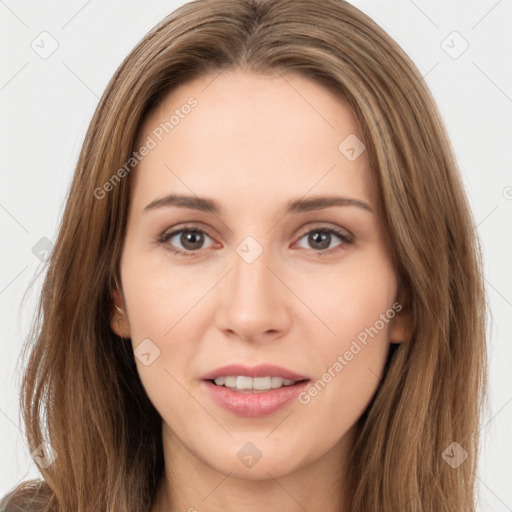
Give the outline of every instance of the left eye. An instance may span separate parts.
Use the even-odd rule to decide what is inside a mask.
[[[326,228],[317,228],[310,230],[303,235],[300,239],[301,240],[306,237],[308,243],[323,251],[332,248],[331,244],[333,235],[344,243],[340,245],[350,244],[352,243],[352,239],[350,235],[334,229],[325,227]]]

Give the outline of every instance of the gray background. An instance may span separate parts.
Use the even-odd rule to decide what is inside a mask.
[[[1,338],[0,377],[0,491],[2,495],[20,481],[40,474],[25,444],[18,406],[18,388],[21,372],[17,362],[23,340],[27,334],[42,281],[40,273],[48,240],[54,241],[78,153],[95,106],[113,72],[132,48],[157,22],[183,2],[156,0],[151,2],[111,0],[36,1],[0,0],[0,155],[0,239],[2,244],[0,274],[0,326]],[[509,367],[512,360],[511,323],[512,305],[511,245],[512,195],[511,117],[512,111],[512,1],[506,0],[457,1],[395,0],[390,1],[352,0],[354,4],[373,18],[407,51],[422,73],[439,106],[454,147],[484,249],[486,282],[492,315],[489,331],[490,371],[490,405],[482,428],[483,440],[478,479],[480,494],[479,512],[512,512],[512,380]],[[22,303],[23,295],[33,279],[34,283]],[[59,44],[51,55],[44,54]]]

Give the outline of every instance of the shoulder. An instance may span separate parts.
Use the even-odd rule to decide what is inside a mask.
[[[57,508],[50,508],[49,506],[53,493],[46,482],[39,480],[29,480],[19,484],[7,494],[0,498],[0,512],[58,512]]]

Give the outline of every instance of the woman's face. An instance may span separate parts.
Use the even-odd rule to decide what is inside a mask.
[[[225,72],[188,83],[174,90],[146,121],[138,141],[140,163],[129,179],[133,179],[130,209],[121,262],[122,294],[115,297],[125,314],[117,312],[111,327],[119,334],[131,338],[142,384],[164,422],[164,445],[190,459],[194,464],[249,479],[261,479],[291,473],[332,454],[340,458],[353,441],[354,425],[369,404],[382,376],[390,341],[403,342],[404,313],[398,314],[397,284],[369,176],[367,156],[359,127],[346,104],[321,86],[299,75],[260,75],[240,71]],[[256,386],[260,390],[234,390],[208,382],[205,377],[257,375],[257,379],[238,379],[239,386]],[[307,382],[266,391],[264,387],[283,385],[278,377],[288,375],[276,368],[252,372],[257,365],[277,365]],[[240,364],[247,368],[220,370],[223,366]],[[172,201],[171,195],[188,197]],[[224,381],[232,388],[237,380]]]

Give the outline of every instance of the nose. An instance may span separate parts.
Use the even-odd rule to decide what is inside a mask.
[[[293,294],[288,288],[286,281],[273,266],[277,267],[267,257],[267,253],[265,251],[254,261],[250,263],[235,253],[233,260],[233,267],[221,284],[219,305],[216,315],[217,327],[227,335],[231,337],[237,337],[246,341],[258,342],[281,337],[290,329],[292,317],[291,311]]]

